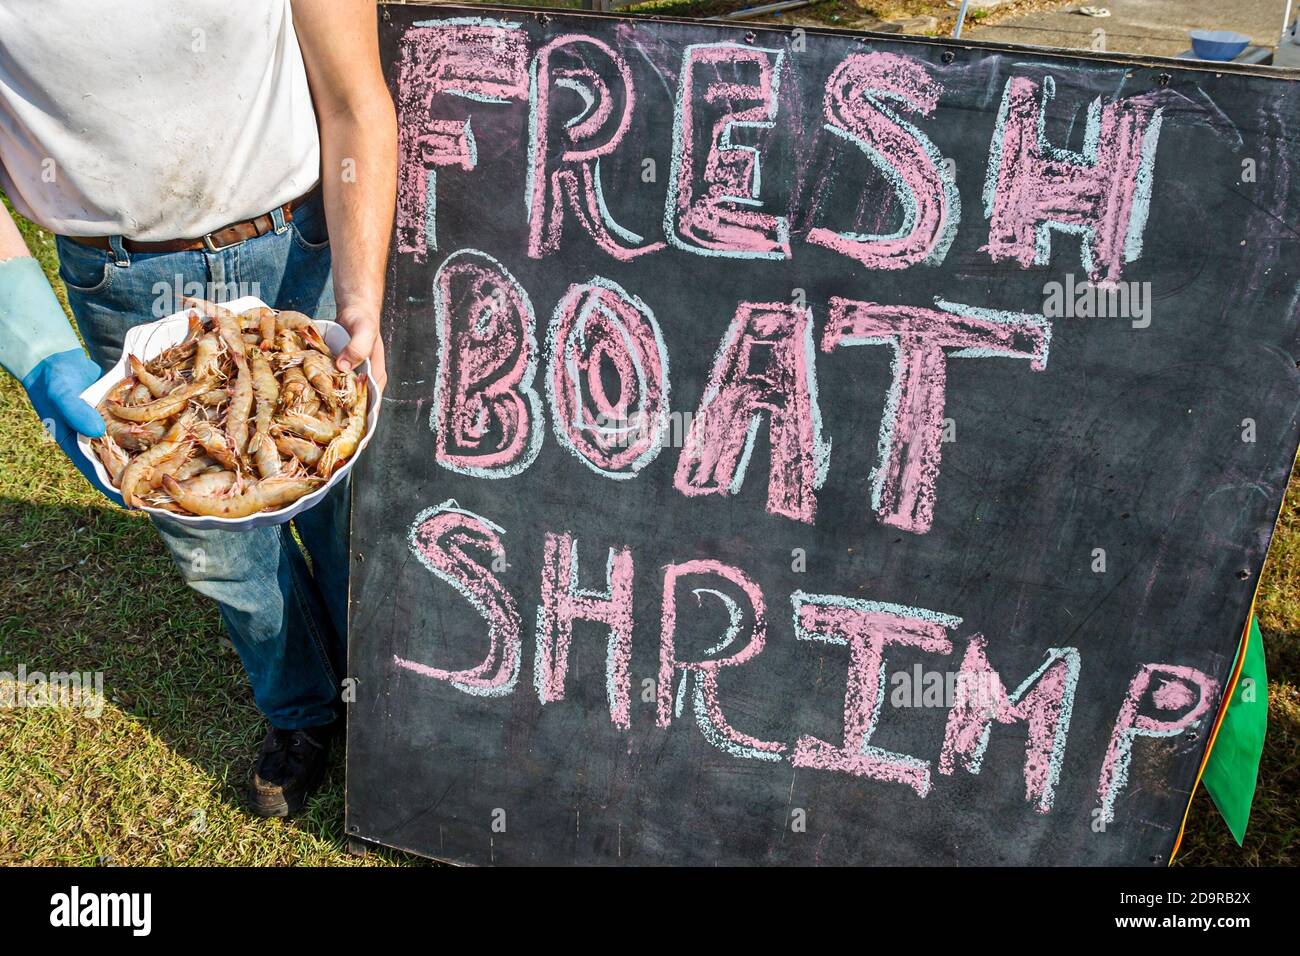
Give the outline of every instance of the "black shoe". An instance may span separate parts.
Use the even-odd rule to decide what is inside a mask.
[[[250,801],[252,812],[261,817],[283,817],[298,812],[322,780],[326,767],[333,726],[294,730],[283,730],[272,727],[262,745],[250,789]]]

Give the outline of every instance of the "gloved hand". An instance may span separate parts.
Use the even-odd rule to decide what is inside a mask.
[[[39,265],[33,258],[24,257],[0,261],[0,363],[21,382],[45,428],[61,449],[95,487],[119,505],[122,497],[99,482],[93,468],[76,446],[78,433],[94,438],[103,435],[106,428],[98,412],[77,396],[103,374],[100,369],[84,352]]]
[[[78,434],[93,438],[105,434],[105,426],[99,412],[77,396],[101,377],[102,371],[79,346],[43,359],[21,382],[45,428],[61,449],[90,483],[117,504],[122,505],[121,495],[100,482],[93,468],[77,446]]]

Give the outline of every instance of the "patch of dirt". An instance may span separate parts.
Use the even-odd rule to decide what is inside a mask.
[[[824,0],[811,6],[742,22],[766,23],[931,36],[951,36],[960,7],[960,0]],[[976,6],[981,0],[973,0],[967,12],[966,27],[997,22],[1030,13],[1059,9],[1070,5],[1076,0],[1005,0],[992,6]],[[712,7],[708,16],[754,4],[718,4]]]

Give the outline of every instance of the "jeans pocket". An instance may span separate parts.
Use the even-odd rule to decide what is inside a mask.
[[[293,218],[288,225],[295,242],[305,251],[319,251],[329,246],[328,228],[322,201],[319,197],[315,197],[294,211]]]
[[[97,249],[59,237],[57,244],[59,263],[59,277],[69,289],[85,294],[95,294],[105,291],[112,282],[114,271],[112,253]]]

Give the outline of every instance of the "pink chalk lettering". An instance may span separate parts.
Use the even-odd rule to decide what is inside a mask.
[[[761,179],[759,148],[732,143],[735,129],[771,130],[777,112],[779,77],[783,62],[782,51],[724,43],[687,46],[683,59],[674,116],[673,150],[664,226],[669,241],[675,246],[705,255],[751,258],[790,258],[789,232],[787,219],[758,210]],[[711,131],[704,145],[696,142],[697,125],[702,126],[712,118]],[[703,83],[697,85],[696,72],[711,74]],[[703,117],[695,115],[705,103],[710,111]],[[756,74],[752,80],[742,81],[738,76]]]
[[[557,440],[597,473],[620,479],[630,478],[656,457],[662,447],[669,414],[668,356],[659,327],[648,305],[613,282],[598,277],[585,284],[571,285],[557,306],[548,334],[549,367],[546,384]],[[608,395],[603,374],[608,369],[617,380],[617,393]]]
[[[873,475],[872,505],[882,523],[921,535],[932,526],[943,429],[947,360],[954,357],[999,357],[1029,359],[1034,370],[1046,368],[1051,325],[1041,316],[985,310],[936,300],[941,309],[884,305],[833,297],[830,302],[831,316],[823,335],[822,350],[827,353],[842,345],[889,345],[894,349],[893,378],[881,425],[880,446],[884,455]]]
[[[446,258],[434,277],[435,319],[438,343],[438,365],[430,424],[435,433],[435,457],[439,464],[455,472],[497,479],[522,472],[535,458],[542,440],[540,398],[531,386],[536,369],[537,349],[533,308],[526,293],[498,261],[476,250],[461,250]]]
[[[1146,95],[1117,100],[1102,106],[1099,98],[1089,108],[1082,153],[1049,146],[1042,133],[1047,104],[1055,93],[1055,81],[1048,75],[1040,84],[1026,77],[1014,77],[1007,82],[992,143],[984,193],[985,215],[990,219],[988,244],[982,247],[995,261],[1011,259],[1026,267],[1050,261],[1052,229],[1082,235],[1082,264],[1093,282],[1119,282],[1124,263],[1140,257],[1149,207],[1154,159],[1162,114],[1153,97]]]
[[[889,646],[912,646],[929,653],[949,654],[952,646],[944,630],[960,623],[957,619],[923,610],[849,599],[841,596],[795,593],[792,598],[797,639],[848,646],[850,655],[844,702],[844,744],[832,744],[807,734],[799,737],[791,760],[795,766],[841,772],[909,786],[923,798],[931,788],[930,761],[877,748],[870,743],[882,706],[881,691],[884,686],[884,649]]]
[[[781,742],[762,740],[734,729],[723,714],[719,699],[718,678],[722,668],[738,666],[756,657],[765,646],[766,628],[765,606],[760,587],[740,569],[712,560],[698,560],[667,565],[664,578],[659,672],[657,690],[657,723],[661,728],[670,726],[673,714],[674,676],[678,670],[684,671],[683,680],[693,673],[695,682],[695,715],[699,726],[711,743],[734,756],[777,761],[786,748]],[[679,580],[689,576],[711,576],[722,579],[745,596],[754,622],[748,643],[734,654],[697,661],[684,661],[678,656],[676,648],[677,620],[677,588]],[[717,655],[739,637],[743,610],[729,595],[716,589],[698,588],[693,591],[698,600],[706,592],[727,604],[732,623],[724,639],[705,653]]]
[[[822,441],[813,362],[811,311],[786,303],[741,303],[718,351],[709,380],[677,464],[674,486],[685,495],[735,495],[742,485],[754,438],[764,412],[769,418],[771,458],[766,509],[770,512],[812,524],[816,510],[816,491],[824,480],[830,452]]]
[[[919,60],[890,53],[853,54],[842,61],[827,81],[824,111],[827,129],[854,143],[893,185],[904,213],[902,226],[895,234],[863,236],[815,226],[807,234],[808,241],[831,249],[875,269],[900,269],[922,262],[941,262],[955,234],[960,215],[959,195],[936,147],[919,129],[903,120],[896,109],[928,116],[935,110],[942,89]]]
[[[521,654],[521,621],[515,600],[492,570],[492,562],[505,554],[500,528],[480,516],[459,508],[454,500],[422,512],[412,525],[408,538],[410,549],[428,570],[462,594],[488,624],[488,649],[481,663],[470,669],[450,670],[396,656],[394,662],[398,667],[447,683],[473,696],[502,696],[513,691],[519,673]]]
[[[609,549],[606,572],[607,588],[604,592],[579,588],[577,543],[571,535],[547,533],[545,538],[541,585],[541,602],[537,614],[536,652],[534,681],[539,698],[543,704],[564,699],[570,647],[574,620],[589,621],[608,627],[609,637],[606,658],[606,684],[612,722],[622,730],[630,728],[630,684],[629,667],[633,629],[633,560],[629,548]]]
[[[1050,812],[1059,779],[1078,678],[1081,657],[1075,648],[1056,648],[1049,650],[1047,660],[1013,692],[1008,693],[997,671],[990,666],[985,652],[986,640],[982,635],[972,636],[958,673],[955,698],[951,707],[938,768],[940,773],[952,774],[959,763],[972,773],[979,774],[994,720],[1001,724],[1026,723],[1028,734],[1024,772],[1026,797],[1040,814]]]
[[[526,99],[528,94],[527,37],[517,24],[477,19],[453,19],[434,25],[411,27],[402,38],[399,66],[398,126],[400,159],[396,219],[398,251],[423,262],[429,248],[436,248],[435,207],[436,168],[450,166],[472,171],[476,164],[476,145],[469,120],[431,116],[436,97],[446,94],[481,103],[499,104]]]
[[[1134,741],[1140,737],[1171,737],[1198,725],[1216,699],[1218,683],[1206,674],[1191,667],[1165,664],[1146,664],[1141,666],[1131,682],[1120,709],[1103,763],[1097,792],[1103,821],[1110,823],[1115,819],[1115,802],[1127,785]],[[1159,711],[1182,710],[1181,715],[1173,718],[1160,717],[1141,712],[1143,704],[1149,695],[1151,708]]]
[[[537,51],[530,89],[530,152],[527,190],[529,230],[528,255],[538,259],[559,249],[567,203],[582,229],[608,254],[622,262],[664,247],[664,242],[647,243],[615,222],[606,205],[601,187],[600,159],[615,152],[628,128],[636,102],[634,82],[625,58],[602,41],[586,36],[570,34],[557,37]],[[553,87],[567,88],[583,99],[583,111],[566,120],[551,108]],[[618,78],[614,86],[605,78],[611,74]]]
[[[1157,709],[1166,710],[1179,710],[1190,706],[1197,701],[1191,690],[1184,682],[1165,682],[1152,693],[1152,700]]]

